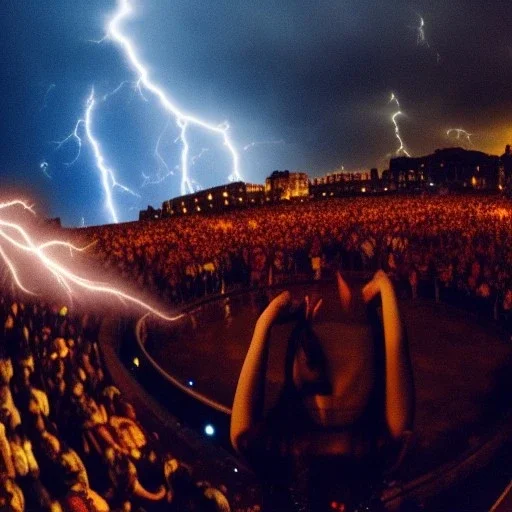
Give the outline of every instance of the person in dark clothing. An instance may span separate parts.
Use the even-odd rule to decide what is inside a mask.
[[[378,484],[386,468],[393,464],[413,423],[414,399],[413,381],[407,343],[393,287],[388,277],[380,270],[362,290],[363,299],[369,307],[370,329],[345,327],[337,332],[320,326],[313,328],[313,320],[321,305],[321,301],[313,305],[307,296],[304,305],[294,315],[296,324],[289,339],[285,362],[284,385],[277,405],[264,416],[264,393],[271,326],[290,315],[291,295],[284,291],[270,303],[257,321],[249,350],[242,369],[234,399],[231,423],[231,440],[234,447],[267,482],[264,510],[319,511],[328,510],[332,502],[343,503],[346,511],[379,503]],[[328,348],[334,345],[325,342],[327,335],[353,336],[353,353],[341,356]],[[338,287],[343,311],[349,316],[353,306],[352,291],[338,273]],[[379,296],[382,303],[383,336],[374,302]]]

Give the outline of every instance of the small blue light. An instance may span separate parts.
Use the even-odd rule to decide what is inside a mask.
[[[194,382],[193,380],[189,380],[188,383],[189,386],[192,387],[194,386]]]
[[[238,473],[238,468],[235,467],[233,470],[235,473]]]
[[[204,430],[205,434],[209,436],[213,436],[215,433],[215,428],[210,424],[209,424],[205,426]]]
[[[431,187],[435,185],[433,184],[435,183],[431,182],[429,184]]]

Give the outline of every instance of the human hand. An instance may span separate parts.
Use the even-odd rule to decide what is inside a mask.
[[[311,301],[310,297],[307,294],[305,297],[305,319],[311,321],[315,318],[317,314],[323,303],[323,299],[321,297],[314,305]]]
[[[291,304],[291,295],[289,291],[283,291],[272,300],[269,305],[268,308],[272,308],[277,310],[278,311],[284,309]]]
[[[370,302],[373,298],[381,292],[383,285],[387,284],[391,284],[389,278],[385,272],[381,270],[378,270],[373,277],[372,280],[365,285],[362,290],[362,294],[364,302],[366,303]]]
[[[289,291],[283,291],[272,300],[265,309],[260,318],[264,318],[272,323],[278,320],[283,321],[287,317],[288,317],[291,311],[292,302],[291,299],[291,295]]]
[[[337,271],[336,276],[338,291],[341,307],[343,312],[346,313],[350,310],[352,301],[352,293],[350,288],[344,279],[339,271]]]

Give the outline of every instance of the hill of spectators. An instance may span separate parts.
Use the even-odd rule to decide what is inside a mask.
[[[501,321],[510,328],[512,311],[512,209],[507,199],[499,197],[371,197],[271,206],[213,216],[200,216],[84,229],[71,232],[82,243],[97,242],[89,250],[97,266],[136,284],[174,305],[232,288],[282,282],[301,277],[318,278],[335,268],[372,271],[381,267],[394,278],[402,297],[428,296],[455,302]],[[0,296],[0,510],[98,510],[173,510],[185,512],[199,510],[244,510],[229,504],[229,490],[194,480],[193,470],[166,450],[155,433],[148,431],[132,406],[106,375],[98,345],[100,318],[44,303],[23,303],[4,294]]]
[[[299,276],[319,276],[334,267],[349,270],[373,270],[381,267],[394,278],[402,294],[414,297],[419,294],[443,299],[477,310],[509,324],[512,307],[512,208],[509,200],[499,196],[452,196],[396,197],[365,197],[271,206],[211,216],[192,216],[165,220],[92,228],[78,232],[77,236],[84,242],[96,241],[94,255],[101,266],[131,280],[175,305],[226,288],[279,282]]]

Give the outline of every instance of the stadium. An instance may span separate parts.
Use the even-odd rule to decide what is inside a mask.
[[[512,508],[512,171],[510,22],[501,1],[408,2],[359,0],[223,2],[146,0],[6,1],[0,21],[2,35],[0,77],[2,144],[0,158],[0,511],[33,512],[509,512]]]
[[[382,476],[371,498],[387,510],[417,510],[459,499],[468,479],[478,479],[482,500],[496,498],[506,482],[506,469],[501,466],[512,426],[507,391],[510,385],[512,291],[509,258],[512,215],[509,199],[499,194],[412,194],[405,192],[387,196],[363,196],[270,205],[228,212],[72,230],[51,229],[77,246],[89,248],[81,258],[114,282],[133,283],[133,287],[182,314],[170,322],[145,311],[84,301],[45,303],[23,299],[16,290],[2,296],[3,334],[2,355],[4,434],[11,451],[17,446],[35,464],[19,482],[27,504],[51,508],[54,499],[92,501],[98,510],[129,504],[157,510],[165,503],[180,510],[255,510],[261,507],[262,485],[245,460],[230,447],[229,425],[237,383],[257,317],[281,290],[289,290],[299,303],[305,295],[325,300],[317,325],[343,326],[335,275],[339,272],[354,290],[361,289],[380,268],[394,285],[408,334],[415,385],[414,429],[402,446],[398,467]],[[276,326],[269,358],[268,408],[275,404],[283,383],[284,348],[290,330],[285,324]],[[358,333],[365,328],[358,322],[341,328],[337,351],[359,360]],[[325,498],[334,508],[346,506],[333,495]],[[491,464],[497,464],[503,473],[489,474]]]

